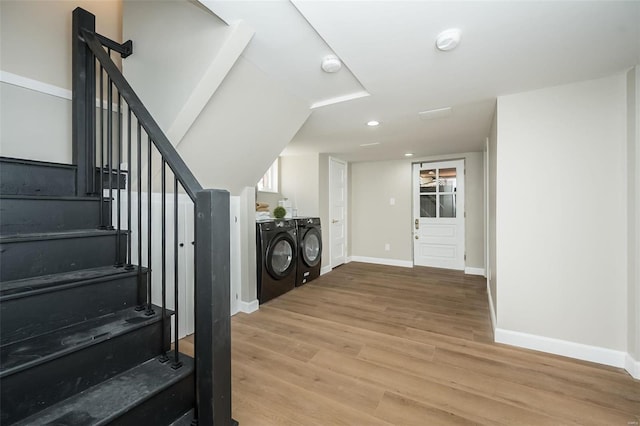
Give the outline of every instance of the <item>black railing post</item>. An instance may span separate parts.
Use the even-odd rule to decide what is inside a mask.
[[[73,73],[72,86],[73,91],[72,102],[72,155],[73,163],[77,165],[76,190],[78,195],[92,194],[96,192],[95,183],[95,146],[96,82],[95,59],[94,55],[83,39],[82,30],[95,31],[95,16],[87,11],[77,7],[73,12],[72,35],[72,69]]]
[[[195,288],[195,347],[197,419],[199,425],[231,425],[231,350],[230,327],[230,251],[229,192],[222,190],[203,190],[197,192],[195,203],[195,261],[196,265]]]

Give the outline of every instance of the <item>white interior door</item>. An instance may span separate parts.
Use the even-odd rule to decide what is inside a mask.
[[[346,199],[347,195],[346,186],[346,179],[347,167],[345,162],[330,157],[329,163],[330,211],[329,217],[330,223],[330,245],[331,267],[333,268],[345,263],[346,251]]]
[[[463,270],[465,265],[464,216],[464,160],[413,164],[413,207],[414,265]]]

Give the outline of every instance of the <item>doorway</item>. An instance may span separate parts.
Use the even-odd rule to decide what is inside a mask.
[[[417,163],[413,165],[413,219],[414,265],[463,270],[465,266],[465,219],[464,196],[464,159],[439,162]]]
[[[347,164],[340,160],[333,158],[329,158],[329,192],[330,250],[331,268],[334,268],[345,263],[346,253],[346,226],[347,174]]]

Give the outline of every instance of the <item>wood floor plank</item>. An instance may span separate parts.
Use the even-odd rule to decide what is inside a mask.
[[[274,319],[273,316],[267,314],[263,311],[254,313],[250,318],[239,317],[239,318],[234,317],[232,322],[236,321],[286,337],[294,339],[301,342],[313,342],[314,346],[325,348],[336,351],[350,353],[356,355],[360,350],[362,345],[355,342],[337,337],[331,332],[319,330],[311,330],[305,327],[302,327],[292,322],[288,323],[283,323]]]
[[[324,395],[337,402],[342,403],[366,413],[374,412],[384,392],[379,388],[368,384],[362,381],[334,373],[307,363],[284,357],[277,353],[263,349],[246,341],[236,339],[234,346],[234,358],[243,364],[250,365],[267,372],[276,370],[278,378],[302,387],[309,391]]]
[[[434,425],[432,426],[463,425],[475,425],[476,423],[448,412],[419,403],[411,399],[386,391],[375,413],[376,416],[389,422],[398,425],[415,426]]]
[[[323,330],[331,332],[335,336],[340,337],[346,340],[358,343],[360,347],[367,345],[374,347],[391,348],[396,351],[407,354],[426,360],[431,360],[435,350],[434,346],[416,342],[382,333],[355,327],[342,323],[337,323],[327,320],[281,309],[271,306],[266,306],[263,310],[276,309],[280,309],[273,317],[275,321],[280,321],[284,324],[291,322],[315,330]]]
[[[525,419],[533,424],[547,425],[552,424],[558,424],[558,420],[538,413],[533,412],[494,400],[490,395],[486,397],[460,390],[452,386],[438,383],[404,372],[341,354],[321,350],[314,357],[311,362],[335,372],[361,379],[375,384],[395,393],[477,423],[488,425],[494,424],[507,425],[517,424]]]
[[[269,332],[261,328],[256,328],[235,320],[232,324],[233,342],[244,341],[250,342],[260,347],[276,351],[282,355],[306,362],[312,358],[319,349],[300,341]]]
[[[357,410],[345,404],[339,403],[321,394],[306,389],[300,384],[293,384],[279,377],[271,370],[266,371],[246,363],[237,363],[234,367],[243,378],[241,390],[260,400],[298,422],[309,425],[342,425],[347,426],[356,425],[389,426],[387,422],[373,416],[372,414]],[[247,425],[256,424],[248,421]]]
[[[232,361],[233,415],[243,426],[300,425],[467,425],[637,425],[640,421],[640,382],[621,369],[494,343],[484,279],[455,271],[420,267],[404,268],[351,262],[264,305],[254,314],[238,314],[232,318]],[[193,340],[190,336],[179,347],[184,352],[193,351]]]
[[[446,364],[477,372],[487,376],[528,386],[557,394],[563,397],[577,395],[586,402],[632,415],[636,414],[640,405],[640,390],[632,390],[625,392],[621,386],[612,386],[603,381],[599,381],[598,386],[590,385],[579,380],[572,380],[552,374],[546,374],[542,376],[540,372],[524,367],[479,357],[442,348],[438,348],[433,360],[439,364]]]
[[[411,357],[376,348],[364,347],[358,358],[380,365],[408,373],[438,383],[481,396],[490,394],[492,399],[524,409],[537,412],[554,418],[571,420],[571,422],[596,425],[622,423],[628,421],[631,413],[624,413],[617,410],[604,407],[598,407],[587,401],[576,400],[572,396],[533,388],[512,381],[485,375],[470,369],[464,369],[434,362],[422,362]],[[589,417],[589,421],[584,423],[585,415]]]

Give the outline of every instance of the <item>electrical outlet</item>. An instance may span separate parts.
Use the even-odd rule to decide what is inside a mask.
[[[385,251],[390,251],[390,245],[389,243],[385,243]]]

